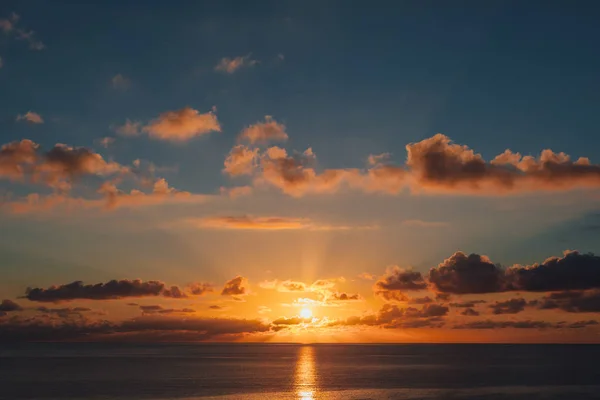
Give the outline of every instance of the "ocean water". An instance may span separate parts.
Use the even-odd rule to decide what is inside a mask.
[[[319,399],[477,399],[488,400],[511,399],[600,399],[600,345],[304,345],[282,344],[92,344],[85,343],[67,344],[39,343],[35,344],[0,344],[0,399],[82,399],[158,399],[194,400],[199,399],[231,400],[286,399],[308,400]]]

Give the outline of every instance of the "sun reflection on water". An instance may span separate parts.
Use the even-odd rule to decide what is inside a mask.
[[[314,400],[317,391],[316,378],[316,371],[314,363],[314,348],[311,346],[302,346],[299,350],[295,379],[295,390],[299,400]]]

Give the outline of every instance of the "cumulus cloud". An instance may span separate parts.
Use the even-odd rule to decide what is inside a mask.
[[[161,114],[146,125],[142,127],[142,131],[146,133],[153,139],[164,140],[176,142],[183,142],[199,136],[205,135],[211,132],[221,132],[221,127],[214,112],[209,112],[202,114],[198,111],[190,107],[186,107],[179,110],[173,111],[168,111]]]
[[[460,294],[475,293],[488,293],[502,291],[504,287],[504,272],[500,267],[492,263],[488,257],[475,254],[466,255],[464,252],[456,252],[450,257],[429,272],[428,279],[435,291],[446,293]]]
[[[270,116],[265,116],[265,122],[258,122],[245,128],[238,137],[238,140],[242,141],[246,141],[251,144],[262,143],[266,143],[272,141],[286,141],[288,138],[285,125],[278,122]]]
[[[388,269],[384,275],[375,283],[373,288],[375,293],[376,294],[389,301],[393,300],[398,301],[407,301],[410,299],[403,293],[406,291],[417,291],[427,289],[427,284],[423,278],[422,274],[419,272],[394,266]]]
[[[595,312],[600,312],[600,289],[594,289],[590,290],[568,291],[551,293],[540,301],[535,301],[531,302],[531,306],[536,306],[540,309],[558,309],[572,313]]]
[[[570,290],[600,288],[600,257],[592,254],[582,254],[576,251],[565,251],[563,257],[551,257],[540,264],[535,264],[528,266],[513,266],[507,270],[507,276],[510,282],[510,286],[512,290],[535,291],[547,291]]]
[[[484,304],[488,302],[484,300],[471,300],[469,301],[465,301],[461,302],[451,303],[450,304],[451,307],[464,308],[472,308],[479,304]]]
[[[73,147],[62,144],[57,144],[46,152],[41,151],[39,145],[26,138],[18,142],[13,142],[3,145],[0,149],[0,178],[5,178],[13,180],[23,180],[27,178],[34,183],[43,183],[60,190],[68,190],[73,180],[81,176],[90,175],[107,176],[119,173],[127,173],[130,169],[112,161],[107,161],[100,155],[89,149],[81,147]]]
[[[526,156],[508,150],[487,163],[481,156],[466,146],[452,143],[450,138],[442,134],[438,134],[430,138],[406,146],[408,154],[406,165],[410,169],[414,182],[419,188],[448,191],[489,193],[529,191],[534,190],[561,190],[592,186],[597,187],[600,183],[600,166],[591,164],[587,158],[580,158],[576,161],[571,161],[569,156],[563,153],[555,153],[550,150],[544,150],[538,158]]]
[[[414,298],[410,298],[408,301],[409,304],[424,304],[433,303],[434,301],[433,299],[428,296],[424,296],[426,297]]]
[[[248,280],[241,276],[236,276],[236,277],[226,282],[221,292],[221,295],[226,296],[242,296],[247,295],[249,291],[247,285],[248,287]]]
[[[105,148],[109,148],[115,141],[115,138],[109,137],[104,137],[97,140],[97,144]]]
[[[527,305],[527,301],[522,298],[516,298],[503,301],[497,301],[490,305],[489,307],[493,310],[493,314],[516,314],[523,311]]]
[[[259,61],[251,59],[251,54],[232,58],[226,57],[222,58],[215,67],[215,71],[232,74],[242,68],[247,67],[251,67],[257,64]]]
[[[99,300],[118,299],[134,297],[157,296],[176,297],[175,292],[183,293],[178,287],[166,287],[164,283],[159,281],[123,280],[112,280],[106,283],[90,284],[86,285],[79,281],[57,286],[52,286],[48,288],[28,288],[24,297],[31,301],[42,302],[54,302],[69,301],[78,299]]]
[[[406,308],[402,308],[394,304],[384,304],[380,310],[374,314],[366,314],[362,316],[355,316],[340,320],[332,321],[328,326],[335,326],[342,325],[351,326],[356,325],[377,326],[388,329],[403,328],[424,328],[441,327],[445,323],[444,318],[448,313],[448,307],[436,304],[426,304],[420,309],[410,307]]]
[[[214,287],[211,283],[201,282],[197,282],[189,285],[188,286],[188,290],[191,295],[200,296],[214,291]]]
[[[273,326],[274,325],[297,325],[302,323],[306,323],[310,322],[311,319],[307,319],[299,317],[282,317],[272,321]]]
[[[33,124],[42,124],[45,122],[44,121],[40,114],[36,113],[32,111],[29,111],[24,114],[17,115],[16,120],[19,121],[24,121]]]
[[[20,311],[23,309],[20,305],[9,299],[4,299],[0,304],[0,312],[9,312]]]
[[[223,172],[231,176],[251,175],[254,171],[256,167],[259,151],[259,149],[253,149],[243,145],[237,145],[231,149],[224,162],[224,167]]]

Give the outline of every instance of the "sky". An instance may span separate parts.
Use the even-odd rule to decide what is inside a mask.
[[[450,3],[427,1],[370,2],[316,1],[207,2],[109,1],[94,4],[8,0],[0,6],[0,340],[347,342],[598,342],[600,302],[600,207],[600,137],[594,133],[600,122],[600,55],[597,50],[599,6],[591,2],[462,1]]]

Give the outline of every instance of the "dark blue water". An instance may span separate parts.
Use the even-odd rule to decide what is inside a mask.
[[[526,399],[600,399],[600,345],[342,345],[214,344],[148,345],[79,343],[75,344],[0,344],[0,399],[197,399],[201,398],[248,399]]]

